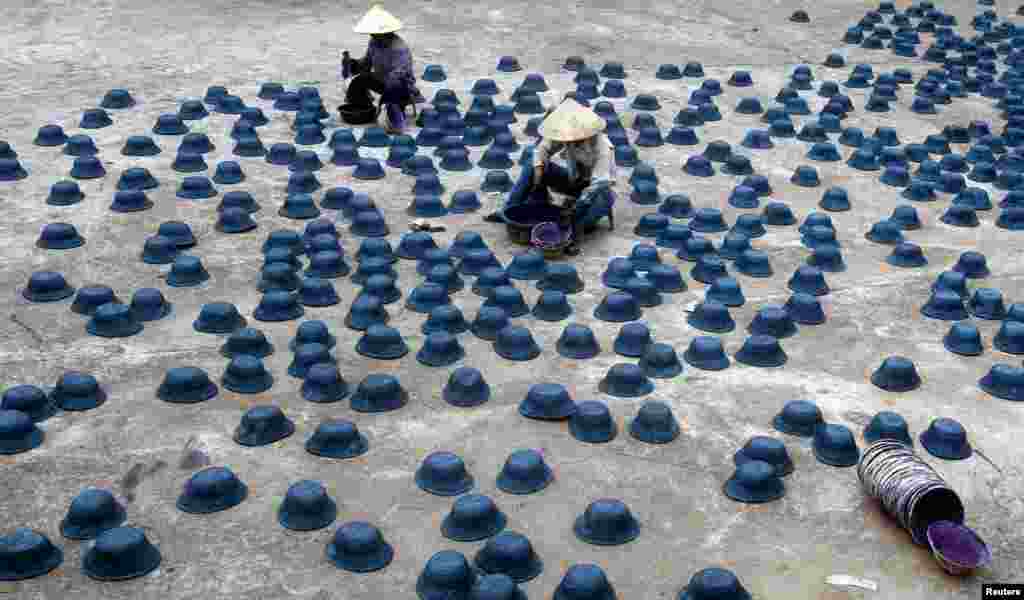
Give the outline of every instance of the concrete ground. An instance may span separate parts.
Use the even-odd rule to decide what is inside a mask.
[[[596,385],[616,358],[609,350],[618,328],[590,316],[605,293],[598,278],[610,257],[629,254],[634,224],[648,209],[620,200],[617,231],[596,235],[576,261],[588,287],[572,299],[576,319],[594,327],[607,351],[593,361],[563,361],[552,348],[564,325],[524,319],[545,351],[530,363],[508,363],[472,335],[461,336],[470,364],[483,372],[495,393],[491,402],[472,411],[452,408],[438,398],[450,370],[421,367],[411,354],[397,362],[372,362],[354,353],[355,334],[341,323],[357,288],[338,280],[341,306],[305,312],[328,322],[339,337],[338,365],[353,384],[372,371],[395,373],[412,395],[406,409],[377,416],[357,415],[346,404],[314,405],[298,397],[299,382],[284,374],[291,353],[284,350],[298,323],[257,324],[280,350],[266,362],[278,381],[266,395],[242,396],[224,390],[210,402],[186,406],[162,403],[153,394],[168,367],[197,364],[218,381],[225,365],[218,336],[195,333],[190,326],[202,303],[224,299],[252,315],[260,243],[271,229],[303,226],[276,216],[288,173],[257,159],[241,159],[249,189],[263,205],[256,232],[233,237],[213,232],[216,203],[175,200],[178,175],[169,169],[176,138],[157,138],[162,156],[133,160],[118,153],[126,135],[147,133],[159,114],[219,83],[271,115],[272,124],[260,130],[264,144],[291,140],[288,118],[255,97],[261,81],[318,82],[329,109],[340,103],[336,77],[342,48],[359,55],[366,39],[349,31],[366,6],[359,2],[238,1],[10,0],[0,10],[5,67],[0,72],[0,137],[14,145],[31,177],[0,185],[0,280],[7,291],[0,300],[0,383],[50,386],[65,369],[90,371],[109,389],[110,400],[96,411],[60,414],[43,423],[47,438],[41,448],[2,460],[4,526],[28,526],[44,532],[65,550],[64,566],[44,578],[0,586],[15,598],[371,599],[412,597],[416,577],[432,553],[453,547],[471,556],[481,545],[447,542],[438,527],[452,500],[427,495],[413,484],[412,473],[426,453],[445,448],[464,457],[482,493],[491,494],[510,517],[509,529],[526,533],[545,563],[544,574],[524,586],[531,598],[548,597],[570,563],[597,562],[623,598],[672,598],[696,570],[719,564],[734,570],[756,598],[977,598],[981,582],[1020,581],[1023,570],[1021,406],[985,395],[975,384],[993,363],[1019,361],[990,347],[998,323],[978,321],[989,349],[977,359],[954,356],[940,345],[948,324],[920,317],[930,282],[965,249],[984,251],[994,274],[980,285],[1000,288],[1008,302],[1022,298],[1021,234],[994,228],[995,211],[976,229],[953,229],[937,221],[950,199],[918,207],[926,226],[908,237],[924,247],[931,265],[918,271],[886,268],[887,248],[867,242],[861,235],[901,200],[872,175],[818,162],[823,187],[805,190],[787,183],[793,167],[804,163],[805,144],[791,140],[753,156],[753,163],[800,218],[812,211],[827,185],[846,186],[855,210],[833,216],[850,270],[830,276],[829,321],[782,342],[790,361],[782,370],[735,366],[713,374],[688,367],[680,378],[659,382],[650,398],[669,402],[684,427],[680,439],[664,447],[641,445],[623,431],[611,445],[590,447],[572,440],[564,426],[524,420],[515,408],[533,382],[565,383],[577,400],[601,398],[624,425],[642,403],[600,395]],[[429,99],[438,87],[454,88],[466,104],[473,80],[493,76],[506,98],[526,72],[542,72],[553,89],[544,99],[552,102],[574,86],[559,66],[568,55],[582,55],[595,66],[617,59],[628,68],[627,91],[656,93],[664,106],[656,115],[665,132],[695,83],[654,80],[657,64],[697,61],[724,83],[735,69],[752,70],[756,89],[729,88],[717,102],[726,118],[697,130],[702,144],[719,138],[737,145],[757,118],[732,114],[739,97],[758,94],[767,105],[797,63],[811,63],[817,80],[844,80],[847,72],[819,65],[837,47],[854,63],[872,62],[878,72],[905,65],[921,76],[925,63],[840,45],[841,33],[877,3],[828,0],[804,6],[791,1],[589,3],[486,2],[395,6],[421,72],[427,62],[446,65],[448,82],[420,85]],[[796,465],[784,500],[755,507],[734,503],[719,490],[732,471],[732,454],[751,434],[775,435],[769,423],[786,401],[803,398],[818,402],[828,419],[859,430],[876,411],[892,408],[905,416],[915,435],[940,415],[961,420],[979,452],[964,462],[928,460],[964,499],[970,524],[987,540],[995,555],[991,568],[968,580],[949,577],[861,492],[855,471],[818,464],[806,442],[785,438]],[[84,486],[108,486],[128,504],[129,523],[143,527],[164,555],[161,570],[140,580],[100,585],[79,571],[85,544],[63,540],[57,527],[70,501]],[[398,552],[389,570],[361,577],[333,568],[322,557],[333,528],[301,535],[278,526],[274,513],[290,481],[322,479],[340,504],[338,524],[358,517],[377,524]],[[68,310],[68,302],[30,305],[17,294],[33,270],[63,271],[74,285],[108,284],[125,300],[139,287],[158,286],[175,305],[173,317],[148,325],[140,336],[113,340],[86,336],[83,319]],[[113,86],[129,88],[140,105],[114,114],[116,126],[93,132],[109,176],[82,184],[87,200],[61,209],[43,203],[50,184],[67,176],[72,160],[30,143],[38,126],[54,121],[74,133],[79,116]],[[170,288],[136,255],[160,222],[176,217],[192,224],[212,280],[198,289]],[[250,487],[250,498],[236,509],[204,518],[180,513],[173,502],[196,465],[180,462],[186,447],[199,447],[214,464],[231,466]],[[749,302],[732,313],[741,327],[723,339],[730,354],[739,348],[756,307],[788,298],[785,281],[806,255],[795,228],[773,228],[753,245],[769,252],[777,277],[765,281],[739,276]],[[973,95],[924,118],[908,112],[912,91],[904,89],[893,113],[854,112],[846,122],[872,132],[877,125],[894,125],[906,141],[920,141],[946,124],[998,118],[989,101]],[[593,498],[622,498],[644,523],[641,537],[625,547],[585,546],[571,534],[571,522]],[[740,212],[725,203],[735,178],[692,179],[679,170],[688,149],[668,147],[638,151],[658,169],[662,194],[687,192],[698,206],[720,207],[730,224]],[[350,463],[321,460],[303,452],[302,442],[325,416],[352,418],[370,438],[371,453]],[[514,497],[495,490],[494,477],[512,449],[540,447],[557,472],[557,482],[538,496]],[[386,212],[395,244],[405,227],[412,180],[391,170],[383,182],[353,181],[350,169],[327,166],[319,180],[368,192]],[[258,403],[278,403],[298,424],[297,434],[270,447],[242,448],[230,439],[244,409]],[[689,265],[664,252],[666,262],[683,266],[690,290],[643,314],[657,337],[682,352],[697,332],[685,323],[683,310],[701,298],[704,286],[688,278]],[[118,173],[138,163],[161,179],[154,210],[123,216],[107,210]],[[868,375],[888,354],[912,357],[925,381],[914,393],[888,394],[869,384]],[[80,249],[56,253],[33,246],[41,226],[54,220],[74,223],[89,242]],[[461,229],[478,229],[504,262],[518,250],[480,215],[443,218],[445,244]],[[218,146],[207,162],[232,158],[228,117],[213,115],[207,131]],[[416,350],[422,317],[391,305],[393,321]],[[442,174],[448,190],[477,187],[483,173]],[[850,575],[874,581],[878,591],[829,585],[829,575]],[[525,71],[510,77],[493,71],[499,55],[517,55]],[[967,36],[973,2],[941,6],[958,17]],[[465,291],[454,300],[471,319],[481,300]],[[404,290],[419,283],[411,262],[398,263]],[[809,10],[810,25],[787,21],[796,7]],[[354,253],[360,240],[343,232],[345,251]],[[619,193],[627,190],[628,169],[619,171]],[[531,304],[539,293],[531,286],[520,286]],[[999,0],[1001,17],[1017,8]],[[860,108],[864,90],[849,91]]]

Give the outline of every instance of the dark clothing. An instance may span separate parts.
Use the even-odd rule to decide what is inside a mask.
[[[616,197],[615,193],[607,186],[597,187],[589,197],[580,197],[592,182],[589,178],[580,178],[574,181],[568,169],[552,161],[546,161],[540,185],[533,187],[532,182],[534,174],[533,157],[534,148],[528,148],[528,155],[522,161],[519,177],[507,198],[505,208],[520,204],[543,203],[550,203],[550,190],[576,198],[574,221],[576,226],[589,229],[604,217],[611,217]]]
[[[416,87],[411,51],[401,37],[394,35],[387,38],[371,37],[366,54],[362,59],[354,61],[354,72],[358,75],[350,82],[346,96],[346,103],[369,106],[374,104],[370,91],[380,94],[385,104],[408,105],[423,99]]]

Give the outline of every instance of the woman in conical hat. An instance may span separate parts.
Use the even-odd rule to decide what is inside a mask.
[[[389,126],[392,132],[401,132],[405,126],[405,107],[410,104],[425,101],[417,88],[411,51],[405,41],[395,33],[402,28],[403,23],[379,5],[373,5],[353,29],[356,33],[368,34],[371,38],[365,56],[361,59],[346,59],[342,69],[356,75],[348,86],[345,103],[361,106],[373,106],[371,91],[381,95],[385,104]]]
[[[591,109],[583,106],[571,98],[565,98],[558,107],[548,113],[538,129],[542,139],[535,147],[527,150],[519,178],[507,198],[505,208],[526,203],[550,203],[549,191],[554,191],[576,199],[573,236],[574,246],[583,231],[591,229],[604,217],[608,217],[611,224],[615,195],[611,188],[615,182],[615,167],[613,147],[603,132],[606,126],[605,121]],[[485,218],[491,222],[504,222],[501,212],[496,212]],[[565,167],[550,160],[560,153],[566,161]],[[579,249],[571,246],[568,252],[575,253]]]

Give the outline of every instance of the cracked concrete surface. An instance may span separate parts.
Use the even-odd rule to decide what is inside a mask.
[[[985,395],[975,384],[993,363],[1019,360],[989,347],[998,323],[977,321],[989,349],[977,359],[954,356],[940,346],[948,324],[919,317],[933,278],[967,248],[985,252],[994,274],[981,285],[1000,288],[1009,302],[1022,298],[1021,234],[994,228],[995,213],[982,214],[979,229],[954,229],[937,222],[949,199],[917,207],[926,226],[907,237],[923,246],[931,264],[922,270],[891,269],[881,261],[890,249],[869,243],[861,235],[899,202],[892,189],[841,164],[817,163],[823,187],[807,190],[787,183],[793,167],[806,163],[804,142],[782,140],[773,151],[746,153],[800,218],[813,210],[828,185],[846,186],[855,210],[833,215],[849,270],[829,275],[828,322],[782,342],[790,361],[783,369],[687,370],[642,400],[601,396],[596,384],[618,358],[609,351],[618,327],[589,316],[605,293],[598,278],[609,258],[630,252],[636,220],[648,209],[620,199],[617,230],[596,235],[576,262],[588,287],[571,298],[576,319],[592,325],[606,351],[591,361],[562,360],[552,349],[563,326],[526,319],[545,354],[527,365],[496,359],[489,345],[465,335],[466,363],[481,369],[496,394],[480,409],[453,409],[438,397],[450,370],[422,367],[411,354],[396,362],[369,361],[353,352],[355,337],[341,322],[356,290],[347,279],[336,281],[342,304],[305,313],[327,321],[338,338],[339,367],[352,384],[371,372],[396,373],[412,396],[406,409],[381,415],[354,414],[346,404],[315,405],[298,397],[298,381],[284,375],[297,322],[257,323],[279,350],[266,361],[278,381],[268,393],[247,397],[224,390],[210,402],[185,406],[158,402],[153,393],[168,366],[201,365],[218,382],[225,362],[218,352],[222,337],[192,332],[191,323],[202,303],[226,299],[251,316],[260,244],[271,229],[303,226],[276,216],[288,173],[257,159],[231,158],[230,119],[214,114],[205,125],[217,148],[206,160],[238,159],[249,178],[243,185],[263,205],[256,232],[231,237],[213,233],[216,199],[198,203],[174,199],[178,175],[169,169],[177,138],[156,137],[163,154],[138,160],[119,156],[125,136],[148,132],[157,115],[219,83],[265,111],[273,122],[259,131],[265,144],[291,140],[288,117],[256,98],[259,83],[317,81],[329,110],[340,102],[336,80],[340,50],[361,51],[366,39],[349,31],[366,5],[354,2],[183,0],[167,5],[144,0],[10,0],[0,10],[5,66],[0,72],[0,138],[11,142],[31,177],[0,185],[0,281],[7,292],[0,301],[0,383],[50,386],[65,369],[90,371],[110,390],[110,400],[97,411],[59,414],[44,423],[46,443],[29,453],[0,459],[5,524],[42,530],[66,550],[64,566],[44,578],[0,586],[16,598],[366,599],[412,597],[415,578],[433,552],[452,547],[472,556],[480,545],[445,541],[438,527],[452,500],[428,496],[413,485],[412,472],[427,452],[446,448],[464,457],[479,486],[509,514],[509,528],[527,534],[545,563],[544,574],[523,587],[531,598],[547,598],[570,563],[600,563],[622,598],[672,598],[697,569],[719,564],[733,569],[756,598],[976,598],[982,581],[1019,581],[1024,569],[1021,430],[1021,406]],[[486,0],[473,4],[424,2],[392,8],[405,21],[420,73],[427,62],[444,64],[449,81],[420,84],[428,99],[440,86],[455,89],[466,103],[473,80],[492,76],[506,99],[525,73],[542,72],[553,90],[543,96],[549,104],[574,86],[559,66],[568,55],[583,55],[595,66],[614,59],[626,64],[628,94],[657,93],[664,107],[655,114],[664,131],[694,84],[654,80],[657,64],[698,61],[723,84],[736,68],[753,71],[754,89],[729,88],[716,101],[726,118],[698,129],[700,147],[638,148],[641,158],[657,167],[662,194],[686,192],[697,206],[721,207],[729,224],[742,212],[725,203],[734,177],[690,178],[679,169],[688,154],[719,138],[737,145],[758,117],[732,114],[738,98],[757,94],[767,106],[796,64],[811,64],[817,80],[845,79],[845,72],[819,65],[828,52],[840,48],[850,63],[872,62],[877,72],[905,65],[921,76],[926,64],[838,44],[843,31],[876,3],[827,0],[805,8],[793,2],[576,2],[553,4]],[[736,505],[719,491],[732,469],[732,453],[754,434],[774,435],[769,422],[786,401],[801,398],[817,401],[828,419],[858,430],[878,409],[898,410],[917,434],[935,417],[951,416],[965,424],[979,453],[957,464],[928,459],[962,496],[973,526],[995,551],[993,566],[972,579],[953,579],[860,493],[855,471],[816,463],[806,442],[785,438],[796,465],[784,500],[761,506]],[[144,527],[165,557],[158,574],[109,585],[88,580],[79,569],[85,545],[61,539],[57,526],[74,494],[87,485],[107,486],[128,503],[129,523]],[[668,401],[682,424],[682,437],[665,447],[640,445],[623,432],[607,446],[591,447],[573,441],[564,425],[525,421],[515,410],[531,382],[564,382],[577,400],[603,399],[623,426],[645,399]],[[321,478],[341,505],[338,523],[358,518],[375,522],[397,549],[391,568],[365,577],[337,570],[321,558],[333,528],[312,533],[287,532],[276,523],[275,511],[290,481]],[[126,301],[137,287],[158,286],[174,304],[174,312],[136,337],[114,340],[86,336],[82,319],[62,303],[30,305],[15,294],[33,270],[63,271],[74,285],[107,283]],[[81,184],[87,200],[65,209],[44,205],[49,185],[67,175],[72,160],[30,143],[38,126],[53,121],[76,134],[78,117],[112,87],[129,88],[140,104],[128,111],[112,111],[116,126],[92,132],[109,175]],[[196,289],[165,287],[158,268],[136,260],[144,238],[171,217],[190,222],[212,281]],[[794,227],[773,228],[753,245],[770,253],[775,279],[740,278],[748,303],[733,312],[738,331],[722,336],[728,353],[738,349],[756,307],[788,298],[785,281],[806,255]],[[903,89],[892,113],[854,112],[844,123],[872,132],[877,125],[894,125],[905,141],[918,141],[949,123],[996,118],[991,102],[972,95],[927,118],[908,112],[912,92]],[[178,512],[173,502],[189,474],[206,463],[230,466],[250,487],[250,499],[229,512],[203,517]],[[620,548],[587,547],[571,535],[572,518],[601,495],[622,498],[645,526],[639,540]],[[319,459],[303,452],[302,442],[325,416],[352,418],[371,440],[370,454],[346,463]],[[516,497],[497,492],[493,480],[510,451],[540,447],[558,475],[556,483],[538,496]],[[325,188],[342,184],[369,193],[386,212],[395,243],[404,228],[412,180],[391,171],[382,182],[354,181],[350,169],[327,166],[318,176]],[[275,402],[297,422],[297,434],[268,448],[240,448],[230,437],[245,407]],[[682,311],[702,297],[704,286],[688,278],[689,265],[663,252],[666,261],[683,267],[689,290],[644,313],[657,339],[683,350],[695,333]],[[146,166],[161,182],[148,212],[118,216],[107,209],[117,175],[132,165]],[[912,357],[925,380],[917,392],[890,395],[872,386],[866,377],[887,355]],[[89,241],[80,249],[54,253],[33,246],[42,224],[71,221]],[[471,215],[445,217],[441,243],[467,227],[480,231],[504,262],[516,251],[497,228]],[[422,318],[391,305],[392,320],[416,350]],[[879,592],[829,586],[824,579],[836,573],[876,580]],[[483,174],[442,173],[447,190],[477,187]],[[512,75],[493,72],[499,55],[516,55],[525,71]],[[410,262],[399,262],[400,284],[407,290],[419,281]],[[966,25],[974,5],[966,2],[941,5]],[[472,318],[481,300],[464,291],[455,302]],[[809,10],[810,25],[787,22],[796,7]],[[360,241],[341,231],[349,256]],[[520,286],[531,305],[539,294],[533,286]],[[849,90],[858,108],[864,106],[864,90]],[[629,169],[619,169],[619,189],[625,190]],[[1017,8],[999,0],[1001,17]]]

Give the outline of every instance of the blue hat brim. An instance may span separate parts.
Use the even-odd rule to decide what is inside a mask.
[[[570,419],[568,425],[569,431],[573,438],[586,443],[606,443],[611,441],[617,437],[618,431],[618,425],[612,420],[607,428],[601,429],[584,429],[579,426],[574,419]]]
[[[625,357],[634,358],[641,358],[647,350],[647,345],[640,347],[631,344],[625,343],[618,339],[616,339],[613,344],[613,350],[615,353]]]
[[[618,600],[617,594],[610,584],[604,593],[598,596],[587,598],[587,600]],[[561,583],[556,588],[551,597],[551,600],[576,600],[576,595],[568,596],[562,589]]]
[[[328,497],[326,499],[327,505],[322,513],[315,515],[293,514],[283,508],[278,511],[278,521],[281,526],[287,529],[295,531],[313,531],[322,529],[332,524],[337,519],[337,506],[335,501]]]
[[[142,323],[132,319],[127,320],[127,321],[115,324],[113,329],[99,329],[91,319],[86,325],[86,329],[89,334],[99,337],[110,338],[116,338],[129,337],[140,333],[144,327]]]
[[[36,241],[36,246],[43,249],[62,250],[70,249],[80,247],[85,244],[85,238],[78,234],[76,237],[64,240],[57,240],[50,242],[41,239]]]
[[[377,413],[388,412],[402,408],[408,403],[408,392],[403,389],[399,394],[397,398],[390,398],[388,402],[382,405],[371,405],[363,395],[359,394],[359,389],[350,398],[350,406],[354,411],[362,413]]]
[[[996,385],[987,380],[990,378],[987,375],[979,381],[979,386],[982,390],[991,395],[998,398],[1010,401],[1024,401],[1024,390],[1019,386],[1012,386]]]
[[[320,387],[314,387],[303,383],[300,389],[301,396],[307,401],[315,403],[332,403],[341,401],[351,393],[351,389],[347,382],[342,381],[341,385],[332,385],[330,390],[326,391]]]
[[[214,324],[204,320],[202,318],[198,318],[193,321],[193,329],[198,332],[202,333],[217,334],[229,334],[239,329],[247,326],[247,321],[243,316],[239,315],[235,321],[229,324],[223,325]]]
[[[467,473],[466,477],[458,483],[445,487],[436,486],[424,479],[421,469],[418,469],[415,475],[415,482],[420,489],[434,495],[445,497],[451,497],[460,495],[472,489],[475,483],[474,478]]]
[[[770,359],[759,356],[753,356],[746,352],[742,347],[734,356],[735,360],[740,363],[749,366],[765,368],[783,367],[788,361],[788,357],[785,353],[781,351],[775,356]]]
[[[686,363],[701,370],[716,371],[724,370],[730,366],[730,361],[728,357],[724,355],[711,360],[696,359],[688,350],[684,352],[683,359]]]
[[[814,432],[818,425],[824,422],[820,421],[814,425],[808,430],[801,429],[797,427],[793,427],[785,421],[781,413],[774,417],[772,422],[773,426],[777,431],[790,435],[809,438],[814,436]]]
[[[210,382],[201,390],[191,390],[184,394],[176,394],[166,389],[162,383],[159,387],[156,394],[158,398],[166,402],[178,404],[192,404],[202,402],[210,399],[217,395],[219,390],[215,383]]]
[[[746,589],[740,587],[739,593],[734,596],[729,598],[729,600],[752,600],[752,597]],[[677,600],[701,600],[694,595],[690,593],[688,585],[680,593]]]
[[[214,226],[216,231],[227,234],[236,234],[251,231],[257,228],[258,224],[254,221],[250,221],[245,223],[227,225],[227,224],[218,223]]]
[[[147,544],[141,556],[132,561],[136,566],[130,570],[122,571],[97,564],[95,550],[88,551],[83,560],[82,570],[90,578],[101,581],[116,581],[132,579],[143,576],[155,570],[162,563],[162,558],[158,549],[151,544]]]
[[[166,284],[172,287],[192,287],[197,286],[209,280],[211,275],[205,272],[194,278],[184,279],[175,275],[172,270],[166,277]]]
[[[635,418],[630,423],[629,428],[629,432],[631,436],[639,441],[650,444],[667,444],[677,439],[681,432],[678,422],[673,419],[671,428],[666,431],[653,431],[641,428]]]
[[[905,392],[912,391],[920,387],[922,381],[918,380],[908,385],[891,385],[887,382],[883,380],[883,374],[879,371],[875,371],[871,376],[870,381],[877,387],[883,390],[891,392]]]
[[[602,352],[600,346],[596,344],[591,348],[585,351],[580,352],[569,348],[563,343],[560,341],[556,343],[556,351],[563,357],[575,360],[584,360],[593,358]]]
[[[46,204],[52,206],[70,206],[81,202],[85,198],[85,194],[80,192],[72,198],[62,198],[58,199],[53,197],[52,195],[47,197]]]
[[[928,434],[928,429],[920,434],[918,439],[927,452],[935,457],[947,460],[962,460],[970,457],[973,453],[973,449],[969,443],[965,443],[961,448],[949,448],[946,444],[940,443],[936,444]]]
[[[160,265],[173,263],[175,258],[175,254],[167,256],[157,256],[146,254],[144,251],[141,257],[141,261],[146,264],[153,264]]]
[[[494,520],[486,527],[474,529],[468,529],[460,527],[454,524],[450,514],[445,517],[441,525],[441,532],[444,537],[455,541],[466,542],[471,542],[483,540],[492,537],[504,529],[507,524],[507,516],[499,510],[495,514]]]
[[[26,452],[38,447],[42,444],[44,437],[44,432],[34,425],[32,431],[24,437],[18,440],[12,440],[8,439],[0,440],[0,455],[11,455]]]
[[[557,310],[546,307],[536,306],[531,310],[531,314],[536,318],[544,321],[553,322],[563,321],[573,314],[572,307],[567,304],[556,308]]]
[[[106,402],[107,398],[107,392],[100,387],[95,393],[83,398],[77,397],[71,398],[67,398],[55,389],[51,392],[50,397],[62,410],[69,411],[83,411],[97,408]]]
[[[302,306],[315,307],[324,307],[336,305],[340,303],[340,299],[336,293],[332,294],[326,294],[315,296],[304,295],[300,293],[298,300]]]
[[[369,349],[365,339],[360,339],[356,346],[357,353],[364,356],[380,360],[394,360],[404,357],[409,351],[408,347],[403,341],[399,347],[399,344],[385,349]]]
[[[485,329],[474,322],[470,327],[470,331],[477,337],[485,341],[493,342],[497,340],[498,329],[493,330]]]
[[[860,457],[859,449],[854,448],[850,451],[846,451],[839,453],[827,452],[816,445],[812,446],[813,453],[817,460],[824,464],[836,467],[850,467],[858,464]]]
[[[727,333],[735,330],[736,325],[734,321],[730,321],[720,326],[714,326],[703,319],[697,318],[692,314],[687,317],[687,323],[691,326],[701,331],[712,333]]]
[[[213,189],[210,189],[202,192],[191,192],[180,190],[175,193],[176,197],[184,199],[206,199],[211,198],[217,195],[217,191]]]
[[[459,347],[456,351],[443,355],[439,355],[425,352],[425,346],[416,354],[416,360],[423,365],[433,367],[440,367],[449,366],[461,360],[465,357],[465,352],[463,348]]]
[[[268,445],[280,441],[289,437],[295,432],[295,426],[293,422],[286,419],[282,425],[283,428],[271,433],[261,433],[257,435],[244,435],[240,429],[237,428],[233,436],[234,441],[240,445],[250,447],[256,447]]]
[[[237,481],[237,486],[230,494],[211,500],[204,498],[195,498],[184,493],[179,496],[176,502],[177,509],[190,514],[210,514],[226,510],[234,507],[242,503],[248,496],[248,487],[240,481]]]
[[[496,354],[508,360],[523,362],[535,359],[541,354],[541,349],[534,343],[530,348],[520,349],[510,349],[500,348],[498,343],[495,340],[494,347]]]
[[[257,321],[268,322],[280,322],[298,319],[306,313],[301,305],[296,302],[295,306],[290,308],[288,312],[283,313],[276,311],[268,311],[259,306],[253,311],[253,316]]]
[[[786,492],[780,478],[778,481],[778,485],[777,489],[760,493],[753,493],[742,486],[734,475],[723,486],[723,491],[728,498],[741,502],[756,504],[770,502],[782,498]]]
[[[315,436],[310,438],[305,444],[305,449],[308,453],[325,458],[338,459],[351,459],[366,454],[369,449],[369,445],[367,437],[363,433],[359,433],[355,442],[343,447],[323,447],[315,443]]]
[[[793,472],[795,467],[791,459],[787,457],[787,461],[783,464],[781,466],[770,463],[776,470],[777,474],[781,477],[787,476]],[[734,453],[734,463],[737,467],[753,460],[763,460],[747,457],[742,449]]]
[[[346,556],[333,541],[326,546],[325,554],[328,560],[337,567],[355,573],[366,573],[382,570],[392,562],[394,555],[394,548],[386,542],[382,542],[375,552],[367,556]]]
[[[870,425],[864,429],[863,436],[865,441],[869,444],[871,444],[881,439],[886,439],[900,442],[910,447],[914,446],[913,440],[909,433],[904,436],[899,437],[885,436],[871,429]]]
[[[278,215],[287,218],[295,220],[303,220],[312,219],[320,216],[321,213],[319,209],[315,207],[304,207],[296,211],[287,209],[283,207],[278,210]]]
[[[571,287],[567,287],[560,285],[560,282],[553,283],[541,278],[536,285],[539,290],[544,291],[551,290],[556,291],[560,291],[566,294],[574,294],[583,290],[585,286],[584,282],[578,278]]]
[[[611,386],[606,377],[600,381],[598,387],[600,392],[613,396],[627,398],[638,397],[650,394],[654,389],[654,383],[649,380],[645,380],[640,386],[634,389],[624,390],[616,386]]]
[[[64,556],[62,550],[55,545],[51,545],[51,553],[43,560],[29,569],[13,572],[4,570],[0,572],[0,581],[16,581],[25,580],[41,576],[52,571],[63,563]]]
[[[620,323],[635,321],[641,318],[642,314],[642,310],[638,309],[635,314],[623,315],[614,315],[610,313],[606,305],[603,302],[595,309],[594,314],[595,318],[605,322]]]
[[[641,527],[639,521],[633,517],[628,528],[612,538],[604,538],[596,536],[594,532],[587,526],[585,515],[580,515],[576,519],[573,526],[573,530],[575,534],[580,540],[593,545],[604,546],[613,546],[625,544],[634,540],[639,536]]]
[[[544,465],[544,469],[545,473],[544,478],[536,481],[526,482],[510,479],[504,472],[500,473],[496,480],[496,484],[498,489],[506,493],[517,495],[529,495],[543,490],[549,486],[554,480],[554,474],[550,466]]]
[[[22,289],[22,296],[27,300],[34,302],[54,302],[65,299],[75,294],[76,290],[73,286],[67,285],[61,290],[56,290],[51,292],[37,293],[32,292],[28,287]]]
[[[231,185],[243,182],[246,178],[244,174],[240,174],[236,176],[226,177],[215,173],[212,179],[214,183],[225,185]],[[247,152],[244,154],[237,154],[244,157],[258,156],[262,156],[264,152],[260,151],[261,152]]]
[[[984,347],[980,343],[975,347],[968,348],[963,345],[955,345],[947,340],[943,341],[944,348],[952,353],[964,356],[976,356],[981,355],[984,351]]]

